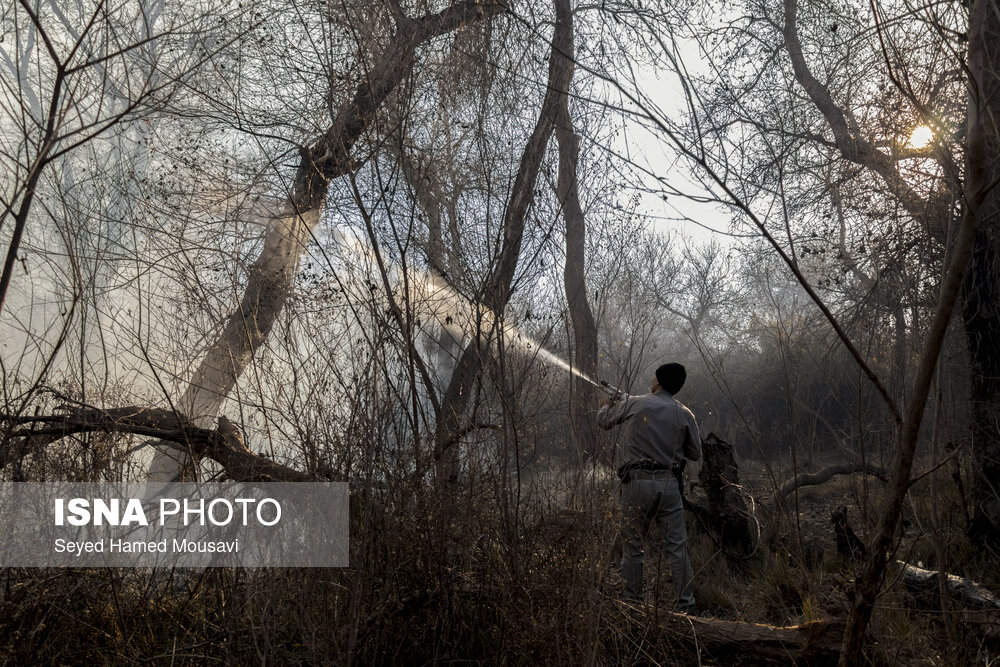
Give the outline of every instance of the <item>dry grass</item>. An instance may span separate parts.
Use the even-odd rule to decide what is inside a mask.
[[[557,501],[534,495],[529,503],[506,504],[494,485],[470,486],[445,506],[430,491],[388,489],[378,503],[356,508],[352,539],[352,566],[346,569],[157,571],[139,570],[6,570],[0,607],[3,664],[161,663],[424,664],[476,663],[603,664],[712,664],[712,656],[631,617],[618,604],[617,496],[591,480]],[[784,534],[765,533],[755,557],[743,564],[729,561],[700,526],[689,519],[692,558],[697,571],[696,594],[703,609],[720,618],[785,625],[811,620],[846,603],[844,589],[852,570],[826,544],[817,558],[805,559],[791,524],[768,519],[764,525],[784,526]],[[985,664],[1000,648],[984,619],[917,605],[895,583],[881,599],[873,621],[870,660],[886,664]],[[845,478],[800,495],[801,524],[818,535],[831,533],[825,507],[856,491],[857,479]],[[671,591],[669,568],[654,545],[648,552],[647,601],[656,608],[668,610]],[[903,545],[919,558],[933,550],[927,534],[907,538]],[[950,559],[957,553],[950,534],[943,537]],[[927,509],[916,499],[911,524]],[[976,564],[968,560],[968,574],[976,573]],[[977,573],[995,586],[981,567]]]

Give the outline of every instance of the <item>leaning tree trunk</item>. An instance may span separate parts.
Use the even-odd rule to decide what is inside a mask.
[[[970,393],[974,516],[970,528],[970,538],[1000,552],[1000,400],[1000,260],[1000,189],[992,186],[981,205],[972,259],[964,285],[963,319],[970,353],[971,371]],[[978,0],[986,5],[982,26],[980,80],[973,92],[981,101],[986,129],[984,165],[984,183],[995,184],[1000,178],[1000,141],[997,136],[996,123],[1000,122],[1000,8],[995,0]]]
[[[556,0],[557,20],[565,24],[567,50],[560,54],[568,73],[565,79],[565,88],[561,89],[556,118],[556,134],[559,150],[558,195],[566,225],[566,253],[564,275],[564,283],[574,336],[574,361],[576,368],[589,377],[596,377],[598,367],[597,327],[588,301],[585,269],[586,223],[579,196],[578,181],[579,137],[574,131],[568,105],[569,87],[573,76],[575,47],[570,0]],[[597,432],[595,420],[596,390],[591,384],[571,375],[570,416],[578,453],[590,457],[597,452]]]
[[[524,149],[507,204],[503,221],[503,242],[497,261],[483,287],[480,300],[485,307],[481,331],[472,331],[472,340],[462,352],[442,400],[440,417],[435,434],[435,455],[438,460],[439,477],[446,482],[456,481],[458,473],[458,434],[465,431],[464,421],[472,386],[484,365],[483,360],[494,340],[502,333],[503,315],[510,298],[522,241],[527,210],[533,201],[537,177],[548,142],[556,122],[561,91],[567,91],[572,73],[572,61],[565,56],[572,50],[572,26],[568,0],[556,0],[556,21],[550,54],[547,87],[539,117]]]
[[[995,65],[1000,64],[995,57],[997,31],[996,0],[974,0],[970,10],[968,70],[970,95],[967,114],[966,165],[963,198],[964,211],[957,232],[951,258],[943,273],[939,297],[915,374],[909,403],[896,439],[896,455],[886,505],[864,564],[849,594],[851,605],[844,636],[839,664],[845,667],[860,663],[865,634],[884,577],[889,555],[893,551],[896,531],[902,512],[903,501],[910,487],[916,444],[932,380],[947,330],[975,248],[980,211],[994,187],[995,163],[997,130],[992,111],[996,104]]]
[[[504,9],[500,4],[468,1],[454,4],[440,12],[417,19],[398,18],[395,33],[353,96],[339,111],[328,129],[310,146],[303,148],[293,188],[285,207],[266,228],[261,254],[249,269],[246,287],[239,306],[228,319],[221,335],[211,346],[175,407],[203,427],[210,422],[269,333],[291,293],[299,256],[319,220],[321,207],[331,180],[347,173],[352,167],[351,150],[371,123],[382,103],[410,72],[417,47],[435,37],[453,31],[465,24],[498,14]],[[193,473],[191,458],[168,447],[159,446],[149,469],[149,478],[158,481],[176,480]]]

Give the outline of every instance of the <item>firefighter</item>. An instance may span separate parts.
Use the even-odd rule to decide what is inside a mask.
[[[667,363],[657,368],[648,394],[605,398],[597,415],[598,424],[606,430],[625,423],[624,441],[619,456],[623,521],[621,535],[623,548],[622,573],[625,580],[624,598],[632,600],[642,600],[643,562],[643,536],[651,522],[656,521],[663,537],[673,576],[676,610],[685,613],[694,613],[693,572],[687,549],[687,537],[683,511],[680,473],[686,460],[698,460],[701,456],[701,443],[697,424],[692,411],[674,398],[686,381],[686,370],[680,363]]]

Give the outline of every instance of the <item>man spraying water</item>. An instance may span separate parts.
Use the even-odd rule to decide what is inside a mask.
[[[648,394],[639,396],[613,395],[603,400],[597,416],[598,424],[605,430],[628,421],[618,472],[622,483],[621,494],[623,521],[621,534],[623,547],[622,572],[625,581],[624,598],[634,600],[642,599],[643,559],[642,539],[651,520],[657,523],[663,536],[672,571],[677,611],[694,613],[693,572],[688,555],[679,473],[686,459],[697,460],[701,455],[700,435],[693,413],[673,397],[686,381],[685,367],[676,363],[668,363],[657,368]]]

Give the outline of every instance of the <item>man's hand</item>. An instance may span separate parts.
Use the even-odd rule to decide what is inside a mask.
[[[599,405],[599,407],[603,407],[611,405],[613,403],[613,399],[610,397],[604,397],[601,401]]]

